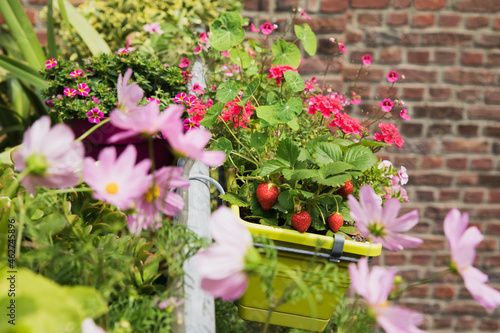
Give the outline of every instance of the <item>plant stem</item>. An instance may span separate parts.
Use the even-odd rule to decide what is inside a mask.
[[[445,270],[440,272],[423,279],[418,282],[408,286],[405,288],[396,291],[391,293],[388,299],[391,300],[396,298],[400,296],[407,291],[411,290],[421,285],[428,283],[445,275],[449,273],[453,273],[451,269],[447,269]]]
[[[98,128],[105,124],[106,123],[110,122],[110,118],[107,118],[91,128],[75,140],[75,142],[76,142],[80,141],[84,139],[88,136]]]

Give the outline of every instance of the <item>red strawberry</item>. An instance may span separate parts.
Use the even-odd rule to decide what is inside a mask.
[[[260,183],[257,188],[256,192],[256,196],[257,200],[265,211],[270,210],[277,201],[279,196],[280,192],[277,186],[271,183]]]
[[[353,185],[351,181],[349,180],[345,182],[345,184],[337,191],[337,195],[338,194],[344,198],[345,198],[350,194],[352,194],[353,190]]]
[[[343,224],[344,220],[341,214],[339,213],[333,213],[328,217],[327,221],[330,228],[333,232],[337,232]]]
[[[302,233],[306,231],[309,227],[311,224],[311,217],[307,211],[302,211],[299,213],[294,213],[291,218],[291,226],[298,231]]]

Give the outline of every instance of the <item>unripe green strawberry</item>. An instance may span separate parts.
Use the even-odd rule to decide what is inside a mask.
[[[256,195],[257,200],[265,211],[270,210],[277,201],[279,196],[280,192],[277,186],[271,183],[261,183],[257,186]]]
[[[337,232],[342,226],[344,221],[343,216],[339,213],[333,213],[328,217],[327,221],[330,228],[333,232]]]
[[[294,213],[291,218],[291,226],[298,231],[302,233],[303,233],[308,229],[311,224],[311,218],[310,214],[306,211],[302,211],[299,213]]]
[[[351,181],[349,180],[347,181],[346,181],[342,188],[341,188],[337,191],[337,195],[338,194],[344,198],[345,198],[350,194],[352,194],[353,190],[353,185]]]

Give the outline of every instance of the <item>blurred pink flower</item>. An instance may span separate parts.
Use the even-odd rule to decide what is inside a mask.
[[[339,53],[346,53],[347,51],[345,47],[345,44],[343,43],[339,43]]]
[[[269,22],[266,22],[259,27],[264,35],[268,35],[272,33],[275,28],[275,26]]]
[[[69,77],[74,78],[74,79],[80,76],[83,76],[83,71],[80,69],[76,69],[78,70],[72,71],[69,75]]]
[[[253,23],[251,23],[250,28],[251,31],[254,32],[260,32],[260,29],[256,28],[255,28]]]
[[[191,86],[191,90],[196,93],[199,94],[203,94],[203,89],[200,84],[196,83],[195,83]]]
[[[77,94],[77,90],[69,88],[70,87],[66,87],[63,92],[64,94],[65,95],[69,97],[73,97]]]
[[[182,58],[180,64],[177,66],[180,68],[185,68],[189,66],[191,64],[188,58]]]
[[[230,57],[230,56],[229,52],[225,51],[221,51],[220,53],[222,53],[220,54],[226,57]]]
[[[397,81],[399,77],[399,74],[398,73],[394,71],[390,71],[387,76],[387,79],[388,81],[393,83]]]
[[[150,24],[145,24],[143,28],[144,28],[145,31],[150,33],[151,34],[155,33],[159,35],[161,35],[165,32],[162,30],[159,22],[154,22]]]
[[[13,152],[13,161],[17,171],[29,170],[28,174],[22,179],[21,184],[25,186],[30,193],[35,193],[37,185],[50,188],[67,188],[77,185],[81,179],[80,172],[84,156],[84,147],[82,143],[74,141],[74,135],[71,129],[65,124],[57,124],[50,128],[51,122],[49,116],[43,116],[24,132],[22,145]]]
[[[500,305],[500,291],[499,291],[485,284],[488,282],[488,276],[477,269],[473,265],[476,254],[475,248],[481,243],[484,238],[478,228],[474,226],[467,228],[470,216],[466,213],[461,214],[459,210],[454,208],[446,216],[444,222],[444,232],[448,240],[451,254],[452,265],[452,269],[463,278],[466,287],[476,301],[488,310],[492,310]]]
[[[359,202],[350,194],[348,198],[348,204],[351,211],[350,215],[356,221],[356,225],[364,237],[369,237],[375,243],[381,243],[383,247],[393,251],[398,251],[402,250],[406,247],[417,247],[424,241],[418,238],[400,234],[400,232],[408,231],[416,225],[419,221],[418,210],[414,210],[400,217],[397,216],[401,207],[399,200],[394,198],[387,200],[384,207],[381,206],[380,199],[371,186],[366,185],[361,188],[359,196],[360,200]]]
[[[53,58],[51,58],[45,63],[46,69],[48,69],[53,68],[57,66],[57,60]]]
[[[306,14],[306,9],[303,9],[302,13],[299,15],[301,16],[308,20],[311,20],[311,17]]]
[[[407,112],[406,108],[403,108],[400,112],[400,117],[407,120],[411,120],[411,118],[407,113]]]
[[[84,333],[106,333],[106,331],[99,326],[95,324],[95,323],[92,318],[87,318],[82,322],[81,327],[81,332]]]
[[[204,43],[208,43],[208,36],[205,32],[201,32],[199,36],[199,39]]]
[[[371,55],[367,54],[366,54],[362,56],[362,61],[365,66],[370,66],[372,61],[372,59]]]
[[[394,104],[391,99],[384,99],[383,101],[379,102],[379,104],[384,112],[390,112],[394,106]]]
[[[99,123],[104,116],[103,112],[98,109],[100,108],[92,108],[92,109],[88,111],[86,115],[90,123]]]
[[[248,277],[245,271],[246,260],[249,256],[249,252],[254,251],[252,237],[249,231],[229,208],[225,207],[221,207],[213,213],[208,222],[209,228],[215,243],[197,255],[198,265],[199,271],[202,277],[201,287],[210,293],[215,297],[220,297],[224,300],[235,300],[242,296],[246,289],[248,284]]]
[[[387,299],[393,286],[393,282],[397,271],[393,268],[386,268],[375,266],[370,273],[367,260],[364,256],[358,262],[357,266],[353,263],[349,264],[348,268],[351,280],[351,284],[355,291],[366,300],[379,325],[388,333],[419,333],[426,332],[416,327],[424,322],[424,317],[422,314],[402,307],[389,305]]]
[[[148,173],[151,163],[149,159],[145,159],[136,165],[136,158],[137,154],[135,146],[129,145],[117,159],[116,147],[109,147],[102,150],[99,154],[98,159],[98,164],[93,158],[88,157],[84,160],[83,171],[83,176],[86,183],[94,190],[93,197],[107,202],[116,206],[121,209],[126,209],[131,207],[133,202],[136,198],[141,197],[149,188],[149,178]]]
[[[77,87],[78,91],[78,94],[85,97],[86,96],[87,96],[90,91],[89,87],[84,83],[79,83]]]
[[[172,307],[175,308],[184,303],[185,301],[185,299],[179,299],[176,297],[170,297],[167,299],[162,301],[161,302],[159,298],[155,298],[153,301],[153,302],[158,308],[163,310],[164,309],[168,307]]]
[[[120,108],[127,112],[133,111],[138,108],[137,104],[142,100],[143,96],[143,91],[137,83],[128,84],[132,74],[132,70],[130,67],[122,78],[122,74],[119,75],[117,85],[117,97]]]
[[[200,43],[197,43],[197,47],[193,50],[193,54],[194,52],[195,54],[200,52],[202,51],[202,47]]]

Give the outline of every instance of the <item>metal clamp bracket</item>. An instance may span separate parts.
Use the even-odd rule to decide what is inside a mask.
[[[343,254],[345,240],[345,236],[340,234],[334,234],[334,241],[332,250],[330,254],[329,261],[332,262],[339,263],[341,258]]]

